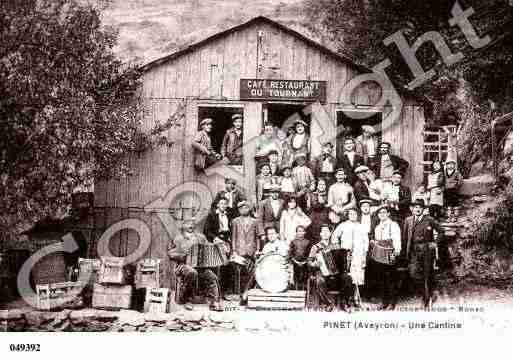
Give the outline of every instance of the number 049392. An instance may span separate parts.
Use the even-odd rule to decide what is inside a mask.
[[[12,352],[39,352],[40,350],[40,344],[10,344],[8,349]]]

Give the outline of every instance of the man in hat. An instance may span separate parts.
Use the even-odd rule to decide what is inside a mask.
[[[284,201],[280,197],[280,187],[271,187],[270,192],[270,197],[260,202],[257,213],[258,229],[259,235],[262,241],[265,239],[265,228],[272,226],[275,228],[279,228],[279,226],[281,215],[284,209]]]
[[[178,263],[175,267],[175,276],[181,279],[182,283],[179,289],[179,303],[185,303],[185,309],[189,310],[193,310],[192,300],[196,295],[197,283],[204,283],[206,290],[206,295],[210,302],[210,309],[216,311],[223,311],[220,299],[220,287],[218,277],[211,269],[201,268],[194,268],[185,263],[187,256],[192,246],[196,244],[207,244],[207,240],[205,236],[195,230],[195,221],[192,219],[184,221],[182,233],[177,235],[168,246],[168,251],[169,259]]]
[[[212,146],[210,134],[212,130],[213,119],[209,118],[204,118],[200,123],[200,130],[196,135],[192,143],[194,158],[194,165],[197,170],[203,170],[206,168],[216,160],[220,160],[222,156],[215,152]]]
[[[355,183],[357,178],[354,172],[356,168],[364,164],[364,158],[355,152],[355,140],[351,137],[347,137],[344,141],[344,151],[341,158],[339,159],[340,165],[344,168],[347,178],[348,183],[352,185]]]
[[[410,276],[414,281],[417,286],[422,288],[423,302],[425,309],[431,309],[433,293],[435,284],[434,266],[437,255],[437,241],[442,232],[440,227],[437,221],[428,215],[423,215],[425,205],[422,200],[417,200],[411,204],[412,216],[406,218],[403,228],[403,237],[406,247],[404,254],[407,263]]]
[[[405,218],[410,215],[410,209],[409,209],[412,198],[410,189],[406,186],[402,184],[402,180],[403,176],[400,171],[394,171],[394,172],[391,178],[391,185],[387,187],[387,191],[384,194],[384,199],[392,211],[392,218],[402,224]]]
[[[369,185],[367,175],[369,168],[364,165],[356,167],[354,171],[357,178],[353,186],[353,188],[356,199],[358,202],[365,198],[369,198]]]
[[[236,180],[232,178],[225,178],[225,190],[218,192],[213,202],[213,205],[218,203],[221,198],[227,199],[227,213],[230,220],[232,220],[239,215],[237,205],[239,202],[245,200],[246,198],[245,194],[236,186]]]
[[[260,251],[260,241],[258,237],[258,221],[250,216],[250,204],[246,201],[240,201],[238,205],[240,216],[234,219],[232,223],[231,244],[232,242],[232,261],[237,268],[236,270],[240,271],[239,282],[235,285],[239,289],[240,298],[243,305],[247,300],[247,293],[251,286],[250,279],[252,278],[255,267],[255,254]],[[241,286],[243,291],[240,293]],[[240,282],[244,283],[242,287]]]
[[[374,158],[376,154],[376,150],[378,145],[376,136],[374,136],[375,132],[374,128],[368,125],[364,125],[360,128],[362,128],[362,134],[356,138],[356,152],[363,157],[366,164],[369,163],[368,160]]]
[[[322,154],[314,158],[311,162],[311,167],[313,175],[316,179],[323,178],[329,183],[326,184],[330,185],[334,182],[334,174],[335,170],[338,166],[336,157],[332,155],[333,149],[333,145],[329,142],[325,142],[322,147]]]
[[[391,145],[387,142],[382,142],[379,148],[379,152],[375,158],[370,161],[369,166],[374,172],[377,178],[381,178],[383,180],[390,180],[395,170],[405,174],[410,164],[405,160],[401,158],[390,153]]]
[[[223,158],[227,158],[230,165],[242,165],[242,156],[243,134],[242,130],[243,122],[243,118],[241,114],[234,114],[231,118],[234,126],[227,130],[224,136],[221,148],[221,154]]]

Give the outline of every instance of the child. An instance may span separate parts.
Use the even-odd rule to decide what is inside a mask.
[[[268,198],[271,189],[273,185],[273,178],[271,174],[271,170],[269,164],[265,163],[260,166],[260,174],[256,177],[257,187],[257,199],[259,202]]]
[[[448,217],[450,222],[456,222],[458,214],[459,197],[458,192],[463,180],[462,176],[456,168],[456,163],[453,159],[446,162],[445,179],[445,197]]]
[[[296,181],[298,186],[298,191],[297,196],[298,200],[298,204],[304,209],[306,208],[306,204],[305,195],[310,189],[315,180],[311,170],[306,164],[306,154],[300,153],[295,157],[296,165],[293,169],[292,174]]]
[[[307,261],[310,250],[311,244],[310,240],[305,237],[306,231],[304,226],[300,225],[296,227],[296,238],[290,243],[289,248],[288,256],[293,265],[294,281],[296,290],[304,290],[308,276]]]
[[[430,196],[430,203],[429,210],[431,217],[432,217],[438,220],[441,216],[444,203],[444,195],[445,181],[444,172],[440,161],[434,161],[432,164],[432,172],[428,175],[427,180],[427,185],[426,187],[429,192]]]
[[[280,187],[282,195],[282,198],[286,198],[296,194],[299,190],[299,187],[296,180],[292,175],[292,169],[289,167],[285,167],[282,172],[283,176],[281,179]]]

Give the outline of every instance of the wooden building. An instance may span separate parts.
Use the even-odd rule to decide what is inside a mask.
[[[187,192],[165,205],[158,201],[177,185],[193,181],[207,186],[213,195],[225,186],[223,175],[216,172],[200,173],[194,169],[191,143],[198,130],[199,121],[207,116],[214,119],[214,146],[219,147],[223,132],[231,126],[231,114],[242,113],[244,118],[243,131],[243,165],[239,183],[250,197],[255,193],[255,139],[261,132],[264,123],[268,121],[280,127],[284,120],[297,113],[310,122],[313,157],[321,152],[321,144],[316,139],[325,132],[335,140],[337,125],[342,124],[351,131],[355,131],[364,123],[383,129],[380,139],[392,143],[392,153],[399,155],[411,164],[405,180],[408,185],[416,185],[423,177],[423,159],[422,132],[425,120],[422,102],[408,95],[402,95],[403,104],[399,125],[386,126],[393,109],[373,106],[379,101],[381,90],[377,84],[365,83],[358,89],[349,103],[339,103],[340,90],[354,77],[368,70],[320,45],[291,29],[264,17],[257,17],[243,24],[219,33],[173,54],[150,63],[144,67],[143,93],[147,108],[144,119],[144,128],[149,131],[158,127],[165,140],[158,148],[132,156],[126,162],[134,174],[126,179],[95,183],[95,229],[98,236],[110,224],[125,218],[139,218],[151,228],[153,242],[145,255],[164,259],[164,272],[170,274],[166,251],[169,238],[158,213],[171,213],[178,221],[209,207],[211,203]],[[290,93],[276,91],[272,96],[260,93],[258,80],[265,80],[269,88],[271,80],[280,80],[287,86],[309,87],[312,91],[295,97]],[[134,230],[123,230],[116,234],[111,246],[118,255],[125,255],[138,245],[137,235]],[[351,111],[366,112],[373,115],[364,120],[352,119],[345,114]],[[313,118],[325,118],[326,113],[331,120],[321,124]],[[172,284],[172,278],[165,277],[162,282]],[[280,82],[274,82],[275,89],[280,89]],[[316,107],[317,99],[322,105]]]

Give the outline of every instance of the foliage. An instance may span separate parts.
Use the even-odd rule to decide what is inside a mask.
[[[69,205],[71,192],[79,186],[92,184],[93,179],[123,175],[126,171],[122,159],[127,152],[137,149],[147,141],[146,136],[139,132],[140,102],[138,91],[141,75],[137,69],[125,66],[114,56],[113,49],[118,35],[115,30],[101,26],[100,10],[93,5],[73,0],[18,0],[2,2],[0,6],[0,129],[2,135],[0,139],[0,231],[13,231],[19,226],[53,214]]]
[[[486,218],[477,223],[477,237],[482,245],[488,248],[495,248],[507,250],[509,253],[513,253],[513,234],[512,230],[513,226],[513,184],[510,184],[498,199],[496,208],[492,211],[486,212]]]

